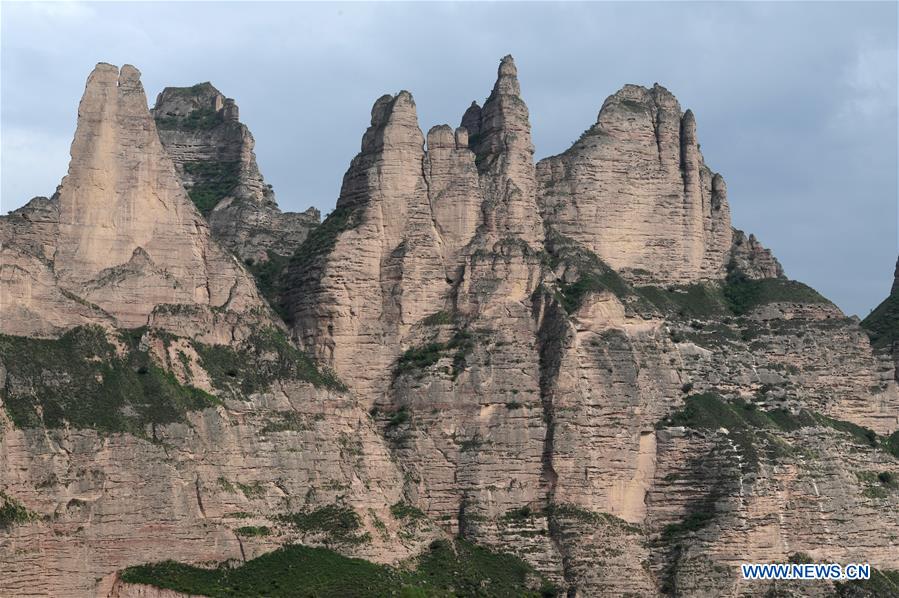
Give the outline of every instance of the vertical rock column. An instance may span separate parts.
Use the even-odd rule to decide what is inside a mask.
[[[90,75],[81,103],[68,174],[59,189],[59,242],[54,261],[61,286],[104,309],[124,327],[143,326],[157,304],[188,304],[242,311],[263,306],[253,283],[238,263],[211,240],[206,223],[188,199],[170,159],[160,141],[148,108],[138,69],[128,65],[118,68],[101,62]]]
[[[475,103],[464,115],[462,125],[474,129],[469,131],[469,143],[475,154],[487,202],[485,213],[487,228],[494,240],[511,237],[523,240],[536,250],[542,247],[543,230],[535,195],[536,186],[533,144],[531,140],[528,108],[521,98],[516,66],[511,55],[501,60],[495,85],[479,114]]]
[[[435,229],[423,170],[425,166],[424,139],[418,125],[414,99],[404,90],[395,96],[385,95],[373,104],[371,125],[363,136],[361,149],[345,175],[337,207],[314,236],[315,244],[296,256],[290,268],[290,290],[288,298],[298,339],[369,401],[386,392],[394,362],[400,350],[400,338],[409,327],[427,315],[440,310],[448,290],[439,235]]]

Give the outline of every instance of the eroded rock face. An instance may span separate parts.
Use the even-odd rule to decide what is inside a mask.
[[[158,362],[174,375],[218,395],[221,405],[191,412],[184,421],[145,427],[140,434],[100,432],[88,429],[17,429],[0,409],[0,489],[34,514],[21,523],[0,529],[0,593],[8,595],[84,596],[133,595],[137,590],[115,582],[115,572],[131,565],[171,559],[186,562],[246,561],[288,542],[328,545],[373,561],[393,562],[418,552],[440,533],[431,525],[411,526],[393,517],[390,506],[402,501],[402,477],[369,416],[357,400],[338,391],[291,379],[276,379],[257,392],[243,396],[210,385],[209,363],[198,358],[191,340],[147,332],[140,341],[158,354]],[[358,515],[358,527],[345,536],[326,526],[306,530],[292,526],[280,516],[337,507]],[[4,384],[20,385],[28,380],[4,379]],[[265,526],[265,535],[246,532]],[[17,397],[22,388],[6,389]]]
[[[109,436],[75,426],[57,430],[14,424],[0,409],[0,489],[40,516],[16,524],[0,543],[0,592],[160,596],[150,587],[122,583],[115,572],[131,564],[169,558],[193,563],[248,559],[288,542],[325,543],[343,553],[390,563],[413,555],[440,535],[456,535],[521,556],[569,595],[762,595],[782,587],[739,580],[739,563],[783,561],[804,552],[818,561],[869,562],[877,568],[897,569],[899,460],[892,448],[899,423],[899,392],[887,334],[894,321],[886,307],[866,331],[812,289],[786,279],[779,263],[753,236],[731,228],[725,180],[703,165],[694,120],[663,87],[627,86],[605,102],[596,124],[566,153],[534,164],[528,113],[513,60],[505,57],[488,100],[466,109],[459,129],[439,124],[423,135],[409,92],[379,97],[333,213],[299,245],[291,261],[285,298],[294,337],[349,387],[318,388],[267,370],[271,364],[306,363],[260,347],[247,354],[270,364],[251,376],[232,360],[219,365],[197,340],[236,348],[242,341],[228,335],[249,317],[239,310],[211,310],[202,300],[153,308],[138,346],[155,351],[158,366],[183,383],[214,394],[222,404],[189,412],[182,421]],[[177,120],[166,146],[178,168],[142,167],[139,175],[103,174],[121,186],[106,200],[115,206],[140,192],[141,202],[165,193],[175,212],[203,222],[176,183],[179,172],[192,190],[203,181],[186,165],[212,157],[239,164],[240,202],[224,199],[209,215],[244,231],[245,217],[228,206],[240,204],[261,215],[273,204],[252,157],[252,142],[231,104],[209,85],[166,91],[157,104],[155,121]],[[109,318],[108,326],[123,326],[117,316],[58,289],[54,258],[64,199],[71,219],[86,222],[101,219],[94,205],[81,217],[73,208],[74,182],[94,180],[75,167],[58,199],[39,199],[0,221],[5,261],[4,288],[41,297],[66,326]],[[113,253],[140,236],[107,285],[117,290],[133,279],[152,287],[159,256],[155,236],[123,217],[97,238]],[[291,528],[281,516],[330,506],[351,509],[368,535],[349,542]],[[0,353],[0,401],[25,401],[35,380],[7,371]],[[227,232],[237,255],[291,243]],[[412,529],[389,509],[400,503],[425,514]],[[74,253],[66,264],[106,271],[94,253]],[[44,334],[19,312],[8,312],[23,334]],[[31,378],[59,385],[66,376],[50,369]],[[835,590],[829,582],[796,590],[823,596]],[[265,525],[272,533],[248,537],[240,528]],[[156,151],[152,139],[126,128],[131,138]],[[210,129],[186,130],[209,116]],[[207,234],[200,224],[184,243]],[[232,390],[222,394],[215,372]]]
[[[254,151],[255,141],[247,126],[240,122],[238,106],[209,83],[203,83],[188,88],[168,87],[161,92],[152,111],[162,143],[172,159],[189,195],[208,219],[213,236],[241,259],[261,263],[269,260],[269,251],[281,256],[290,256],[320,221],[320,212],[313,207],[302,213],[283,212],[278,208],[272,188],[265,182],[256,162]]]
[[[450,285],[442,244],[434,220],[424,172],[425,163],[424,138],[419,128],[413,98],[405,90],[394,96],[382,96],[372,107],[371,124],[363,137],[361,149],[346,172],[337,207],[291,263],[289,303],[298,340],[306,349],[342,375],[350,385],[370,402],[389,380],[390,366],[398,353],[400,339],[413,323],[438,310]],[[362,360],[372,367],[358,368]]]
[[[658,84],[650,89],[629,84],[605,101],[595,124],[565,153],[541,161],[538,165],[539,201],[544,219],[558,232],[579,242],[629,279],[644,282],[688,282],[701,279],[714,279],[723,277],[731,245],[730,213],[724,180],[705,165],[697,140],[695,117],[690,110],[683,112],[674,96]]]
[[[108,323],[127,328],[145,325],[156,307],[163,304],[195,305],[221,313],[243,313],[248,326],[253,319],[267,321],[268,309],[242,266],[210,238],[207,224],[187,197],[171,161],[159,140],[136,69],[129,65],[119,68],[101,62],[89,77],[81,104],[68,175],[63,180],[52,206],[40,201],[4,219],[4,250],[13,257],[4,263],[2,332],[46,336],[86,322]],[[60,295],[81,305],[73,314],[60,305]]]
[[[60,287],[53,265],[57,244],[59,216],[59,201],[55,198],[36,197],[25,206],[0,219],[0,309],[0,331],[9,334],[47,337],[74,326],[94,322],[114,323],[114,318],[102,309],[83,300],[78,295]]]
[[[896,268],[894,272],[894,279],[893,284],[891,290],[891,294],[896,294],[899,290],[899,259],[897,259],[897,263]]]
[[[770,250],[762,246],[752,233],[747,237],[743,231],[734,228],[733,235],[733,243],[731,251],[731,260],[728,265],[729,269],[738,271],[750,278],[756,279],[775,278],[786,278],[782,266]]]

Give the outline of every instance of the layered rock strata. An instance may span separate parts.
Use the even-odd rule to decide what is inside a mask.
[[[236,326],[227,322],[229,314],[244,314],[244,326],[254,319],[267,320],[268,309],[243,267],[211,239],[207,225],[186,195],[171,160],[159,140],[136,69],[129,65],[119,68],[101,62],[90,75],[80,106],[69,171],[50,206],[41,200],[2,220],[3,250],[9,257],[2,262],[2,332],[33,335],[53,335],[68,327],[88,322],[111,322],[124,328],[145,325],[158,305],[179,304],[214,310],[226,329]],[[69,310],[59,297],[78,303],[82,308]]]
[[[271,185],[266,184],[256,162],[254,151],[255,141],[247,126],[239,121],[239,108],[233,99],[227,98],[208,82],[188,87],[167,87],[159,95],[152,111],[163,146],[171,157],[190,197],[207,218],[213,237],[243,260],[259,263],[269,261],[269,251],[280,256],[290,256],[320,221],[319,211],[313,207],[301,213],[283,212],[278,208]]]
[[[596,122],[563,154],[542,160],[537,166],[541,212],[552,228],[580,243],[626,277],[641,282],[681,283],[723,277],[732,238],[725,180],[706,166],[698,144],[695,118],[691,110],[683,111],[670,91],[656,84],[651,89],[628,84],[603,103]]]
[[[534,164],[528,113],[512,58],[505,57],[488,100],[465,110],[461,127],[435,126],[424,136],[408,91],[377,99],[358,154],[350,163],[335,211],[301,243],[291,258],[283,300],[294,337],[347,384],[315,368],[270,325],[280,344],[220,337],[218,347],[206,344],[216,313],[200,302],[151,311],[146,330],[110,336],[105,356],[150,354],[97,377],[92,355],[83,366],[31,366],[10,351],[28,339],[0,338],[2,500],[23,507],[0,539],[1,590],[10,593],[152,595],[150,586],[123,586],[115,571],[132,564],[170,558],[187,562],[240,561],[295,540],[382,562],[403,561],[440,536],[458,536],[519,555],[570,596],[619,595],[761,596],[785,590],[781,585],[740,580],[739,563],[803,560],[870,563],[879,569],[896,570],[899,529],[899,394],[890,348],[896,317],[885,307],[861,327],[813,290],[786,278],[778,261],[753,237],[731,228],[724,180],[703,164],[692,118],[664,88],[627,86],[606,101],[595,125],[567,152]],[[5,246],[55,274],[58,203],[40,198],[2,221]],[[98,433],[68,391],[80,377],[103,390],[112,373],[171,401],[163,419],[146,420],[146,396],[139,393],[114,411],[118,427]],[[215,119],[236,117],[235,108],[210,87],[160,99],[155,117],[190,121],[208,99]],[[61,293],[46,296],[68,325],[97,321],[92,306]],[[246,145],[209,133],[202,152]],[[838,589],[830,582],[797,588],[797,594],[831,595]],[[348,529],[317,529],[308,522],[340,516]],[[143,189],[141,177],[124,180],[116,196]],[[153,258],[155,245],[146,241],[134,264]],[[248,169],[246,189],[264,190]],[[418,512],[413,526],[400,513]]]
[[[733,242],[730,255],[730,261],[727,265],[728,270],[735,270],[752,279],[785,278],[784,270],[779,262],[770,250],[766,248],[751,234],[747,236],[742,230],[733,229]]]

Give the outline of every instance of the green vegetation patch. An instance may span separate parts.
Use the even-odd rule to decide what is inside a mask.
[[[656,306],[666,315],[684,317],[705,318],[730,315],[730,306],[719,283],[705,282],[688,285],[676,285],[665,288],[654,286],[644,286],[636,288],[636,292],[649,302]]]
[[[0,355],[7,371],[8,384],[1,390],[4,406],[14,424],[20,428],[61,428],[68,425],[110,432],[128,432],[140,436],[146,435],[146,426],[183,421],[187,412],[217,405],[220,401],[204,391],[180,384],[173,374],[162,369],[139,344],[143,329],[123,333],[120,338],[126,349],[123,355],[118,355],[101,327],[91,326],[72,329],[57,339],[38,339],[0,335]]]
[[[290,258],[267,250],[268,260],[259,262],[249,259],[244,262],[247,268],[254,277],[258,289],[282,320],[287,321],[289,316],[287,309],[283,301],[285,288],[284,287],[285,277]]]
[[[30,511],[15,499],[0,491],[0,529],[10,527],[16,524],[26,523],[39,518],[38,515]]]
[[[790,451],[790,446],[771,433],[776,431],[789,432],[805,427],[827,427],[848,435],[855,444],[886,451],[899,458],[896,452],[899,439],[896,434],[889,437],[880,437],[870,429],[808,410],[802,410],[796,413],[783,409],[761,410],[754,404],[738,399],[726,400],[712,392],[686,397],[684,407],[658,423],[656,427],[681,426],[696,429],[713,431],[723,427],[740,450],[752,472],[757,469],[760,456],[759,447],[764,446],[766,457],[776,457]]]
[[[577,279],[573,282],[560,282],[555,297],[569,315],[579,309],[586,297],[591,293],[607,291],[613,294],[623,302],[644,311],[653,311],[653,306],[633,288],[613,269],[606,264],[594,253],[575,241],[554,231],[548,231],[547,246],[549,253],[549,267],[555,271],[563,267],[567,270],[571,269],[577,273]]]
[[[245,526],[236,529],[235,532],[240,535],[247,537],[262,537],[271,535],[271,530],[266,526]]]
[[[169,114],[156,117],[155,120],[157,128],[164,130],[171,130],[192,131],[209,130],[214,128],[223,122],[223,115],[219,112],[210,108],[197,108],[189,113],[185,116],[181,116]]]
[[[406,502],[400,501],[390,507],[390,511],[393,517],[398,520],[407,519],[425,519],[425,514],[420,509]]]
[[[449,325],[453,323],[453,316],[448,312],[444,311],[440,311],[423,318],[422,323],[426,326],[434,326]]]
[[[548,516],[579,521],[583,523],[595,526],[602,525],[608,525],[619,528],[631,533],[639,533],[642,531],[639,526],[631,524],[624,520],[609,513],[592,511],[576,505],[567,503],[549,505],[543,512]]]
[[[410,576],[412,584],[421,588],[423,596],[465,596],[516,597],[556,596],[558,590],[538,577],[532,568],[520,559],[510,554],[497,553],[472,543],[461,540],[452,542],[442,540],[432,543],[428,551],[418,559],[416,570]],[[531,580],[537,581],[536,588]]]
[[[619,286],[626,284],[616,272],[610,270],[600,273],[593,273],[583,274],[573,283],[560,285],[561,302],[567,313],[573,313],[581,306],[585,297],[590,293],[597,293],[603,291],[609,291],[619,296],[625,293],[625,287]]]
[[[369,533],[357,534],[361,527],[361,520],[358,514],[351,508],[338,505],[328,505],[311,511],[281,515],[279,519],[304,533],[323,533],[328,535],[329,539],[338,544],[360,544],[370,541]]]
[[[839,582],[835,583],[837,594],[841,598],[890,598],[899,596],[899,570],[878,570],[872,568],[870,578],[866,580],[856,580],[845,582]]]
[[[885,450],[891,454],[899,460],[899,431],[897,431],[885,439],[884,438],[883,445]]]
[[[899,293],[893,293],[876,308],[861,322],[861,326],[866,329],[871,339],[872,345],[877,349],[888,349],[899,340]]]
[[[265,596],[271,597],[314,596],[385,596],[401,585],[401,577],[396,571],[364,560],[348,558],[326,549],[301,546],[286,546],[247,562],[236,568],[224,566],[213,569],[205,569],[169,561],[155,564],[130,567],[121,574],[126,583],[145,584],[189,594],[220,597]]]
[[[418,347],[409,348],[398,358],[394,372],[397,376],[403,374],[423,370],[435,364],[444,356],[452,354],[453,358],[451,373],[454,379],[463,371],[466,365],[466,357],[474,348],[473,336],[466,330],[457,331],[447,342],[434,342]]]
[[[732,311],[738,315],[742,315],[761,305],[780,302],[815,304],[829,304],[829,301],[812,288],[800,282],[783,279],[769,279],[753,280],[734,270],[729,273],[723,291]]]
[[[221,345],[206,345],[195,343],[195,348],[200,358],[202,367],[208,372],[215,387],[229,390],[236,395],[245,396],[268,389],[272,381],[292,379],[307,381],[317,386],[341,390],[346,389],[333,373],[319,369],[310,357],[292,345],[282,331],[272,326],[256,332],[237,348]]]
[[[204,161],[188,162],[184,164],[184,170],[195,180],[188,190],[188,195],[201,213],[206,217],[215,208],[218,203],[232,192],[239,182],[240,161],[216,161]]]
[[[415,568],[408,570],[379,565],[361,559],[349,558],[327,549],[296,545],[286,546],[233,568],[224,565],[214,569],[203,569],[170,561],[156,564],[130,567],[121,574],[126,583],[145,584],[186,593],[217,597],[264,596],[275,598],[292,596],[350,596],[358,598],[393,596],[408,598],[466,596],[532,598],[556,595],[556,590],[544,582],[527,564],[514,556],[492,552],[485,548],[460,540],[454,542],[442,541],[434,542],[425,553],[413,561]]]
[[[562,282],[557,285],[556,298],[568,314],[575,312],[589,294],[608,291],[639,313],[661,313],[669,317],[695,318],[704,319],[744,314],[761,305],[779,302],[826,304],[831,303],[813,289],[799,282],[783,279],[751,280],[731,264],[725,282],[702,282],[686,285],[672,285],[665,287],[650,285],[634,287],[592,252],[577,242],[554,231],[547,230],[547,248],[549,252],[549,267],[558,272],[561,267],[567,272],[576,272],[578,278],[572,282]],[[888,327],[892,324],[894,330],[899,330],[899,299],[887,325],[886,318],[874,318],[872,326]]]

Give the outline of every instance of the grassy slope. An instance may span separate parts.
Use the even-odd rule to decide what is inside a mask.
[[[893,293],[868,315],[861,324],[869,333],[874,347],[880,349],[890,348],[894,342],[899,341],[899,293]]]
[[[283,596],[360,597],[400,596],[409,597],[440,596],[480,596],[515,597],[540,596],[542,591],[529,589],[529,579],[538,579],[531,568],[519,559],[510,555],[498,554],[462,540],[454,542],[437,541],[422,555],[410,563],[414,568],[401,569],[375,564],[364,560],[345,557],[327,549],[296,545],[286,546],[233,568],[204,569],[172,562],[132,567],[124,571],[123,580],[132,583],[141,583],[188,593],[219,597],[262,595],[274,598]],[[553,589],[544,584],[543,595],[554,595]]]
[[[0,391],[4,407],[17,428],[61,428],[67,425],[110,432],[127,432],[144,437],[148,425],[183,421],[187,412],[217,405],[221,400],[207,392],[179,382],[172,373],[161,367],[141,345],[144,328],[119,332],[119,340],[126,350],[120,355],[100,327],[78,327],[67,332],[58,339],[35,339],[0,334],[0,358],[10,383]],[[344,387],[331,372],[319,370],[308,356],[294,347],[280,330],[269,328],[258,331],[238,347],[205,345],[193,342],[202,366],[208,373],[216,389],[244,397],[267,388],[275,380],[303,380],[318,386],[340,389]],[[165,343],[172,338],[162,332],[154,331]]]

